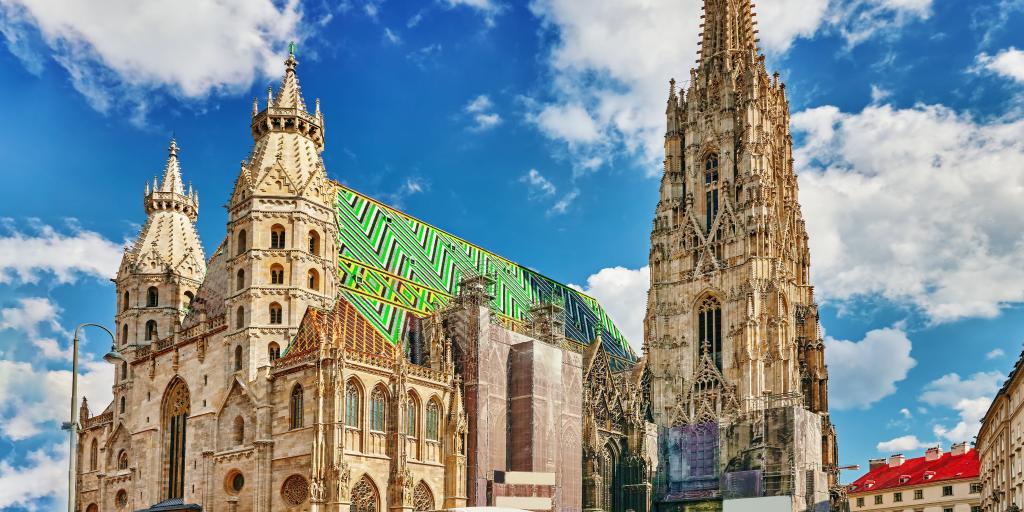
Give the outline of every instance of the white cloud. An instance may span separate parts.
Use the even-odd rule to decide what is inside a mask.
[[[641,354],[643,342],[643,321],[646,313],[647,295],[650,283],[649,267],[645,266],[638,269],[629,269],[622,267],[605,268],[587,278],[586,286],[568,285],[595,298],[605,309],[636,352]]]
[[[829,24],[840,33],[847,43],[847,47],[851,48],[877,35],[889,36],[896,35],[898,30],[910,22],[929,18],[931,14],[932,0],[832,0],[827,17]]]
[[[28,339],[30,343],[38,349],[45,359],[71,360],[70,348],[65,348],[51,336],[40,336],[40,330],[44,327],[53,335],[58,335],[66,339],[72,335],[63,329],[58,321],[61,309],[46,298],[33,297],[19,299],[17,306],[0,309],[0,330],[13,330],[18,331]],[[0,352],[0,357],[7,355]]]
[[[402,40],[400,36],[389,28],[385,27],[384,32],[384,40],[388,43],[394,45],[402,45]]]
[[[936,445],[938,443],[931,443],[923,442],[914,435],[906,435],[886,441],[880,442],[876,445],[876,449],[880,452],[885,453],[897,453],[908,452]]]
[[[215,2],[200,0],[181,0],[174,2],[122,0],[98,0],[87,2],[65,2],[58,0],[0,0],[0,26],[9,41],[13,33],[18,39],[37,29],[48,48],[36,51],[48,52],[67,71],[74,87],[100,112],[109,112],[124,103],[144,115],[148,92],[160,89],[184,98],[202,98],[214,92],[246,90],[256,79],[282,73],[280,51],[289,40],[302,39],[299,27],[302,16],[298,0],[226,0]]]
[[[913,416],[912,412],[907,408],[901,408],[899,412],[904,419],[911,419]]]
[[[1019,82],[1024,83],[1024,51],[1018,49],[1014,47],[1010,47],[997,53],[994,57],[984,53],[979,54],[976,59],[976,70],[985,70],[1006,78]]]
[[[521,177],[519,181],[527,183],[529,185],[531,197],[551,196],[556,193],[556,186],[535,169],[530,169],[527,174]]]
[[[987,353],[985,357],[989,360],[1001,358],[1005,356],[1005,351],[1001,349],[997,348],[992,350]]]
[[[391,206],[400,209],[404,207],[404,201],[411,196],[424,193],[429,191],[431,185],[430,181],[420,177],[410,176],[405,178],[400,186],[392,192],[381,194],[381,199]]]
[[[495,18],[506,8],[496,0],[440,0],[450,8],[461,7],[467,7],[475,10],[482,14],[487,25],[490,26],[495,26]]]
[[[580,194],[580,189],[573,189],[560,198],[547,212],[548,215],[558,215],[566,213],[570,207]]]
[[[918,399],[930,405],[950,408],[958,412],[959,422],[951,427],[939,424],[933,426],[933,431],[937,437],[953,442],[971,441],[980,427],[981,421],[989,406],[992,398],[999,389],[1004,378],[1003,373],[994,372],[979,372],[964,380],[957,372],[945,375],[927,384]]]
[[[91,231],[75,229],[69,234],[58,233],[52,226],[42,225],[33,226],[34,233],[26,233],[13,229],[8,222],[0,231],[0,284],[8,284],[17,279],[23,282],[36,283],[42,273],[52,273],[60,283],[73,282],[80,273],[100,278],[111,278],[116,273],[122,254],[122,247]]]
[[[472,117],[475,123],[471,129],[475,131],[486,131],[500,124],[503,121],[500,115],[492,111],[494,106],[490,98],[486,95],[481,94],[472,100],[464,107],[464,111]]]
[[[829,105],[796,113],[791,120],[795,133],[804,139],[795,152],[801,190],[801,198],[815,262],[813,279],[823,299],[840,301],[876,294],[894,303],[914,305],[933,322],[946,322],[968,317],[993,317],[1003,305],[1024,300],[1024,235],[1006,220],[1024,218],[1024,147],[1024,120],[982,123],[940,105],[898,109],[885,105],[873,105],[856,114],[844,113]]]
[[[44,425],[50,424],[49,430],[56,430],[60,423],[69,419],[70,409],[71,375],[70,370],[50,370],[35,368],[30,363],[6,360],[0,360],[0,393],[5,399],[0,405],[0,434],[14,441],[26,439],[41,433]],[[111,401],[111,384],[113,380],[113,370],[111,365],[102,361],[87,360],[80,363],[79,396],[88,398],[94,414]]]
[[[16,466],[6,459],[0,461],[0,509],[21,508],[37,511],[38,499],[52,497],[57,504],[66,499],[67,493],[68,449],[64,442],[41,449],[35,450],[27,454],[27,464]]]
[[[530,115],[530,120],[534,122],[544,134],[551,138],[560,139],[571,144],[596,142],[601,136],[596,122],[581,105],[569,104],[571,105],[548,105],[535,115]]]
[[[910,356],[912,344],[910,340],[902,330],[897,328],[886,328],[869,331],[861,341],[837,340],[828,336],[825,341],[826,349],[825,353],[830,375],[830,401],[833,407],[840,410],[845,409],[866,408],[896,391],[896,383],[905,379],[909,370],[915,366],[917,362]]]

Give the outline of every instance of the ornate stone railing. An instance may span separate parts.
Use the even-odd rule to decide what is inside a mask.
[[[107,423],[112,422],[113,414],[114,412],[110,411],[87,419],[83,422],[82,426],[83,430]]]

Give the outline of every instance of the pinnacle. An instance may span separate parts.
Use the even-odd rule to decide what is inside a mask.
[[[274,102],[274,106],[281,108],[294,108],[306,111],[306,106],[302,96],[298,78],[296,72],[297,61],[294,54],[294,43],[290,47],[290,52],[288,57],[285,61],[286,69],[278,95]]]
[[[179,149],[174,138],[172,138],[168,150],[169,154],[162,181],[159,191],[164,192],[172,192],[178,194],[183,194],[184,190],[179,163],[177,156]]]

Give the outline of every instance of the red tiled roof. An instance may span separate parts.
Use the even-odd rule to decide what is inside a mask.
[[[882,490],[916,486],[945,481],[979,477],[980,465],[976,450],[971,449],[966,454],[954,456],[950,453],[944,453],[939,459],[932,461],[927,461],[925,457],[909,459],[897,467],[884,466],[869,472],[858,479],[848,487],[848,494],[873,493]],[[930,474],[930,478],[925,477]]]

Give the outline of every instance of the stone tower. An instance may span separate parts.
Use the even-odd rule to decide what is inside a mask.
[[[751,0],[705,0],[700,57],[684,92],[677,92],[675,80],[669,82],[664,169],[652,230],[650,255],[651,281],[645,325],[645,347],[652,376],[651,395],[653,418],[665,431],[661,449],[668,460],[659,490],[666,501],[770,495],[819,495],[800,506],[819,506],[821,493],[834,483],[835,435],[827,413],[827,375],[815,301],[809,279],[808,238],[797,197],[798,185],[793,165],[788,102],[778,74],[769,77],[758,44]],[[728,488],[730,482],[743,480],[757,489]]]
[[[330,308],[336,293],[337,228],[333,209],[334,187],[328,180],[320,155],[324,148],[324,121],[317,99],[315,113],[308,112],[300,89],[294,52],[286,60],[286,71],[277,96],[268,88],[267,107],[260,112],[254,99],[251,127],[254,144],[248,159],[242,163],[228,207],[228,243],[230,276],[226,305],[229,317],[224,349],[233,351],[233,371],[242,371],[244,380],[251,380],[257,369],[268,365],[279,356],[295,333],[308,306]]]
[[[204,252],[195,227],[199,206],[198,193],[183,185],[176,141],[172,139],[162,181],[155,178],[145,186],[144,203],[147,219],[135,241],[125,252],[115,280],[117,290],[118,304],[115,320],[118,350],[130,354],[140,346],[147,346],[173,337],[192,304],[197,289],[205,277],[206,269]],[[116,382],[129,382],[128,364],[117,367]],[[115,396],[115,414],[123,414],[120,405],[121,396]],[[128,393],[126,386],[115,386],[117,394]]]

